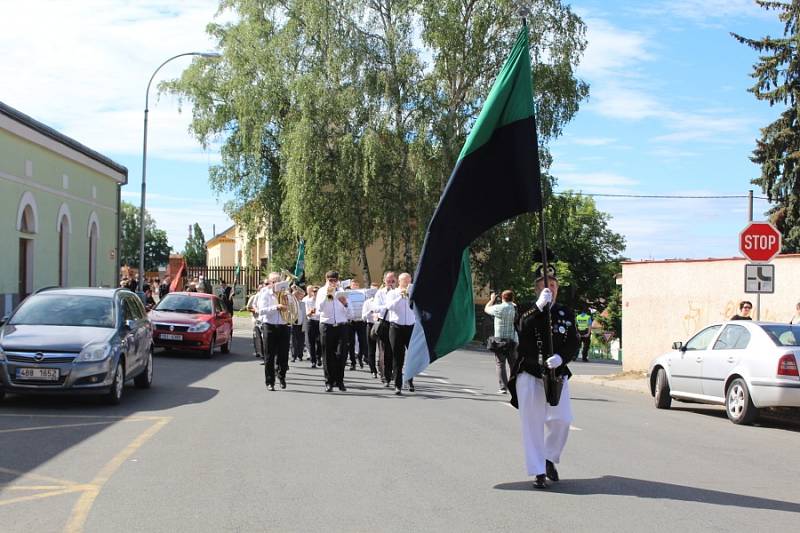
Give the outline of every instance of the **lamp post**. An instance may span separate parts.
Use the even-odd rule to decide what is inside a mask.
[[[185,56],[197,56],[209,58],[219,58],[222,54],[215,52],[186,52],[170,57],[158,66],[153,73],[148,82],[146,92],[144,115],[143,149],[142,172],[141,194],[140,213],[140,240],[139,273],[139,281],[140,285],[137,288],[139,292],[143,292],[144,288],[145,270],[145,257],[144,253],[145,243],[145,211],[146,177],[147,138],[149,105],[149,90],[153,80],[161,68],[174,59]]]

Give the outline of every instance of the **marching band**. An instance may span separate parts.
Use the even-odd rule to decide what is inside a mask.
[[[386,387],[394,387],[396,394],[402,394],[402,370],[405,356],[414,322],[414,314],[409,305],[408,297],[411,287],[411,276],[407,273],[396,276],[394,272],[386,272],[381,288],[374,284],[368,289],[362,289],[356,280],[339,280],[338,271],[328,271],[325,276],[326,283],[321,287],[307,285],[305,292],[296,284],[297,279],[287,272],[272,272],[248,304],[254,318],[253,342],[256,356],[264,359],[266,388],[275,391],[276,376],[282,390],[287,387],[286,378],[291,350],[292,362],[302,361],[307,349],[312,369],[322,366],[326,392],[345,391],[344,374],[349,357],[351,370],[366,363],[373,378],[382,380]],[[408,381],[408,390],[414,392],[413,381]]]

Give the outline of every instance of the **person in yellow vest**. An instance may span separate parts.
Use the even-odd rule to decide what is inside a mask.
[[[576,326],[580,340],[580,350],[583,363],[584,362],[588,362],[588,356],[591,340],[591,329],[592,317],[590,313],[584,310],[576,316]]]

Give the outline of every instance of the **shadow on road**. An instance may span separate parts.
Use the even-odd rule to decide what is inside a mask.
[[[674,484],[615,476],[604,476],[600,478],[563,480],[549,485],[547,492],[576,495],[597,495],[634,496],[642,498],[659,499],[703,503],[735,507],[800,513],[800,503],[764,498]],[[498,484],[493,487],[499,490],[513,490],[534,491],[531,480]]]
[[[800,417],[795,413],[778,411],[764,410],[760,415],[758,420],[754,425],[758,427],[778,429],[795,432],[800,432]],[[673,406],[671,410],[688,412],[712,418],[727,419],[726,413],[723,406],[705,406],[693,405],[691,406]]]
[[[101,398],[90,396],[51,395],[47,396],[21,396],[9,394],[0,404],[0,470],[3,483],[9,483],[95,435],[133,415],[146,416],[169,415],[169,410],[180,406],[207,402],[219,394],[217,389],[193,385],[228,364],[253,360],[249,349],[247,339],[235,339],[232,354],[215,354],[210,360],[189,354],[156,352],[154,359],[154,378],[152,387],[146,390],[138,389],[129,384],[125,388],[121,404],[117,406],[106,405]]]

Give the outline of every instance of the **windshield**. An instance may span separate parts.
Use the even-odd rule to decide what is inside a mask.
[[[32,296],[25,300],[9,322],[10,325],[41,325],[64,326],[77,326],[114,328],[114,320],[113,299],[106,297],[73,295],[40,294]]]
[[[212,300],[209,298],[204,298],[178,294],[169,294],[156,306],[156,310],[200,314],[212,314]]]
[[[762,327],[767,333],[776,345],[781,346],[800,346],[800,325],[762,325]]]

